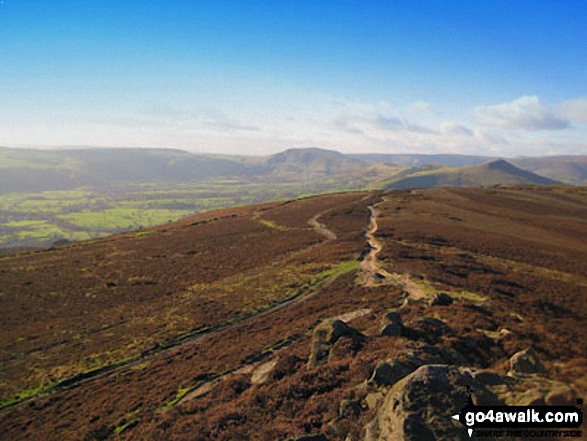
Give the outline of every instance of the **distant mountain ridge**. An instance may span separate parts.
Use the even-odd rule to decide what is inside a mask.
[[[305,182],[324,179],[340,180],[341,188],[346,188],[351,181],[353,189],[362,185],[372,188],[386,187],[393,179],[404,178],[416,172],[431,171],[412,169],[432,164],[448,167],[466,167],[477,166],[498,159],[484,156],[446,154],[442,155],[403,154],[399,155],[371,154],[350,155],[331,150],[316,148],[290,149],[270,156],[256,157],[203,154],[193,154],[185,151],[173,149],[97,148],[60,150],[41,150],[0,148],[0,194],[15,192],[36,192],[50,190],[67,190],[88,186],[95,188],[105,188],[120,182],[205,182],[212,179],[241,179],[262,182]],[[557,157],[514,158],[507,161],[515,166],[556,181],[581,185],[587,185],[587,156],[561,156]],[[416,182],[420,185],[434,185],[434,176],[404,182]],[[476,186],[485,181],[472,180],[471,185]],[[501,170],[504,176],[514,171]],[[452,182],[448,178],[439,180],[447,183]],[[461,184],[467,172],[463,172]]]
[[[495,161],[469,167],[457,168],[451,168],[447,167],[430,169],[425,167],[403,177],[389,183],[386,188],[390,189],[411,188],[465,187],[478,187],[502,184],[509,185],[517,184],[536,185],[553,185],[560,182],[523,170],[504,160],[500,159]]]
[[[507,158],[508,162],[520,168],[560,182],[577,185],[587,185],[587,155],[560,155],[558,156],[520,157]],[[447,167],[465,167],[478,165],[503,158],[496,157],[454,154],[354,154],[350,157],[372,163],[387,162],[416,168],[431,163],[443,165]]]

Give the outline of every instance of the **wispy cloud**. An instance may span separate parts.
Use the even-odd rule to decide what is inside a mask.
[[[185,130],[209,130],[221,132],[236,131],[260,131],[259,126],[247,123],[235,118],[228,117],[225,113],[217,109],[208,107],[190,111],[183,109],[176,109],[166,106],[152,106],[143,111],[131,116],[123,117],[113,117],[94,119],[96,123],[130,129],[159,128],[163,128]]]
[[[401,131],[415,132],[416,133],[427,134],[438,133],[434,129],[415,123],[409,121],[404,118],[395,117],[388,117],[380,115],[375,119],[376,127],[383,130],[387,130],[396,132]]]
[[[449,135],[470,137],[474,134],[472,130],[465,126],[461,124],[452,121],[450,122],[445,122],[441,124],[439,128],[439,132],[444,135]]]
[[[557,130],[566,129],[569,125],[569,121],[560,117],[553,111],[541,102],[537,96],[523,96],[513,101],[491,106],[480,106],[475,108],[474,113],[475,119],[481,124],[498,127],[520,128],[530,130]]]

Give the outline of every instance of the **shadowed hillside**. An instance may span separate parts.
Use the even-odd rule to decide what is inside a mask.
[[[531,185],[553,185],[557,182],[518,168],[504,160],[498,160],[492,162],[470,167],[455,169],[433,167],[431,171],[429,167],[392,181],[388,184],[386,188],[428,188],[451,187],[476,187],[498,185],[526,184]]]

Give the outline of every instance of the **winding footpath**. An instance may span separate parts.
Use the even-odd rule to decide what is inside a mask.
[[[388,200],[384,197],[380,203],[368,206],[370,213],[370,220],[369,227],[366,233],[367,240],[370,248],[369,252],[360,263],[360,267],[363,272],[361,278],[361,282],[364,286],[371,287],[386,284],[396,284],[401,286],[408,294],[410,299],[417,300],[425,297],[426,295],[422,287],[413,281],[408,274],[391,273],[378,266],[377,259],[377,255],[381,250],[383,246],[375,237],[378,228],[376,207],[384,203]]]
[[[336,234],[332,231],[327,228],[323,223],[318,222],[318,218],[322,216],[326,211],[317,214],[308,221],[308,224],[312,226],[315,230],[326,237],[329,241],[336,240],[337,238]]]

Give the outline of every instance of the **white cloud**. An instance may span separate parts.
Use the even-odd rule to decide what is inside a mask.
[[[479,129],[474,129],[474,137],[479,141],[486,144],[503,145],[508,145],[511,143],[502,136],[494,133],[489,133],[483,130]]]
[[[375,118],[375,125],[378,129],[392,131],[394,132],[403,131],[427,134],[437,133],[436,131],[425,126],[414,123],[402,118],[396,117],[389,117],[380,115]]]
[[[480,106],[475,108],[474,115],[476,120],[482,124],[499,127],[504,127],[519,128],[531,130],[560,130],[569,127],[569,121],[558,116],[539,100],[538,96],[523,96],[513,101],[491,106]]]
[[[583,122],[587,122],[587,98],[578,98],[580,99],[571,100],[563,102],[557,107],[557,113],[560,117],[565,118],[571,120]]]
[[[469,137],[473,136],[473,131],[467,127],[461,124],[454,122],[445,122],[440,125],[439,130],[441,134],[451,136],[465,136]]]

